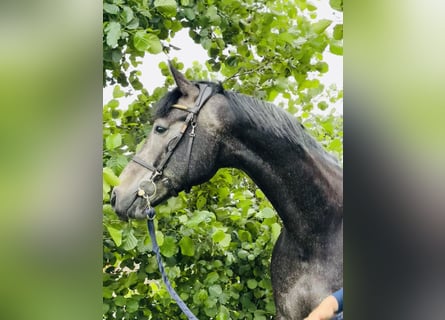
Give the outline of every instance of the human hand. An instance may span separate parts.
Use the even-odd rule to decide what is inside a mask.
[[[304,320],[328,320],[333,318],[339,306],[337,300],[331,295],[324,299]]]

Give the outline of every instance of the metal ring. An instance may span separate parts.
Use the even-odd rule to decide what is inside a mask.
[[[153,186],[153,190],[152,194],[148,195],[146,191],[140,187],[143,181],[139,184],[139,188],[138,189],[137,195],[147,200],[148,202],[148,199],[152,198],[156,195],[157,191],[157,187],[155,183],[155,182],[151,179],[146,182],[151,182]]]
[[[150,180],[154,188],[153,194],[148,197],[151,198],[155,196],[157,192],[157,187],[154,181],[152,180]]]
[[[151,198],[155,196],[157,192],[157,187],[154,181],[153,180],[149,180],[149,182],[151,182],[153,186],[153,193],[151,195],[147,195],[148,198]]]

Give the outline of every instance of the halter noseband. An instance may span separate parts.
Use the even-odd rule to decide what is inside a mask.
[[[187,164],[186,179],[188,180],[189,167],[193,142],[196,135],[195,133],[196,123],[195,119],[203,106],[214,93],[213,87],[207,84],[201,83],[197,83],[199,90],[199,94],[196,100],[194,107],[192,108],[178,104],[171,105],[172,107],[189,112],[180,131],[179,135],[171,139],[167,145],[169,146],[167,152],[157,167],[155,167],[137,156],[132,157],[132,161],[151,171],[152,173],[147,182],[152,184],[154,189],[151,195],[147,195],[145,190],[140,187],[144,181],[141,182],[138,189],[138,196],[143,197],[147,202],[147,206],[150,207],[150,199],[156,194],[157,190],[155,182],[154,183],[155,178],[162,176],[164,168],[189,127],[191,127],[187,151]],[[171,180],[166,176],[162,181],[167,184],[171,189]],[[187,180],[187,187],[189,184]]]

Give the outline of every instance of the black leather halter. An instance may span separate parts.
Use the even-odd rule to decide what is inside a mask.
[[[147,195],[141,186],[144,182],[141,182],[138,192],[139,196],[144,197],[147,201],[148,205],[150,205],[149,198],[153,197],[156,193],[156,186],[154,182],[157,177],[161,177],[163,175],[163,171],[172,155],[184,136],[188,128],[191,127],[188,143],[187,152],[186,177],[187,181],[186,186],[191,187],[188,182],[188,177],[190,161],[194,138],[195,138],[196,118],[201,109],[208,100],[214,93],[214,88],[210,85],[203,83],[197,83],[199,90],[199,94],[196,100],[195,105],[191,108],[178,104],[172,105],[172,107],[189,112],[180,131],[179,135],[171,139],[168,144],[168,151],[156,167],[148,163],[136,155],[131,160],[152,172],[147,182],[153,185],[154,189],[151,195]],[[169,177],[164,177],[163,182],[167,184],[171,188],[172,186]]]

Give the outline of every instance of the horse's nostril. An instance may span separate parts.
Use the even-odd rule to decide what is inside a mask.
[[[111,194],[111,197],[110,202],[112,207],[114,208],[116,203],[116,193],[114,189]]]

